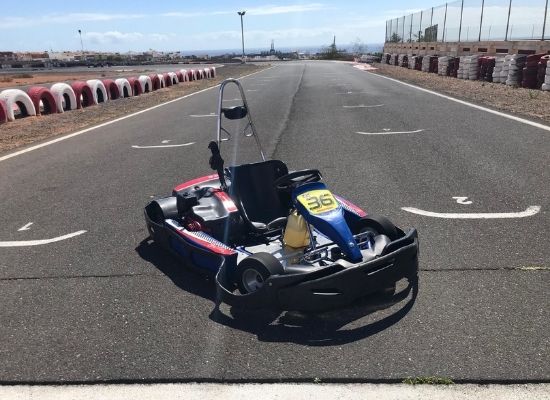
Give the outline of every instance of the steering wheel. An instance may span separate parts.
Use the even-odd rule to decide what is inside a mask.
[[[303,170],[295,171],[280,177],[274,181],[274,185],[277,190],[282,191],[287,191],[306,183],[321,181],[322,177],[320,171],[316,169],[307,169]]]

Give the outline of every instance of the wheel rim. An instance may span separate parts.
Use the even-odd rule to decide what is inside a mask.
[[[242,283],[245,290],[249,293],[254,292],[258,290],[262,287],[264,283],[264,279],[262,275],[258,271],[254,269],[248,269],[243,272],[242,277]]]

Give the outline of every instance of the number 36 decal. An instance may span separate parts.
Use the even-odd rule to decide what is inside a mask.
[[[312,214],[318,214],[333,210],[338,207],[338,203],[333,196],[330,191],[326,190],[315,190],[306,192],[297,196],[298,201],[306,208],[306,210]]]

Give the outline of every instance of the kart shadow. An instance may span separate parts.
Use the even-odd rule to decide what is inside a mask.
[[[418,292],[418,280],[413,281],[392,296],[375,295],[366,297],[348,308],[318,313],[284,312],[269,310],[256,311],[239,309],[221,304],[216,297],[216,290],[214,278],[181,265],[176,258],[162,250],[159,245],[149,239],[145,239],[135,249],[141,258],[151,263],[160,271],[170,278],[175,285],[191,294],[197,295],[213,302],[215,306],[209,316],[211,320],[222,325],[256,335],[258,340],[266,342],[285,342],[311,346],[333,346],[349,343],[370,337],[394,325],[407,315],[414,305]],[[365,325],[357,326],[363,318],[369,320]],[[347,324],[355,327],[346,328]],[[377,313],[383,315],[378,319]]]
[[[407,315],[412,308],[416,300],[418,292],[418,279],[416,279],[391,297],[380,295],[369,296],[347,308],[319,313],[311,313],[267,311],[248,311],[229,308],[229,315],[223,312],[218,303],[210,315],[211,320],[232,328],[248,332],[256,335],[260,341],[271,342],[287,342],[311,346],[332,346],[345,344],[360,340],[376,334],[394,325]],[[380,319],[376,319],[364,325],[348,329],[343,328],[350,324],[357,325],[359,320],[378,312],[382,313],[407,299],[399,309],[390,312]]]
[[[182,265],[180,261],[173,256],[162,249],[161,246],[150,239],[143,239],[135,249],[140,257],[154,265],[157,269],[163,273],[178,287],[189,293],[193,294],[214,302],[216,301],[216,292],[214,279],[198,271],[192,270]]]

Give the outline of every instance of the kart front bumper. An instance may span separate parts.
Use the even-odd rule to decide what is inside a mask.
[[[224,262],[216,275],[218,299],[232,306],[249,309],[270,308],[274,309],[300,311],[318,311],[346,306],[358,299],[367,295],[378,292],[402,279],[408,279],[410,283],[417,279],[418,267],[418,239],[416,229],[411,229],[404,236],[388,245],[388,253],[373,260],[358,263],[345,267],[337,263],[331,265],[315,271],[309,272],[270,276],[258,291],[244,295],[234,292],[234,286],[231,279],[231,271],[227,271]]]

